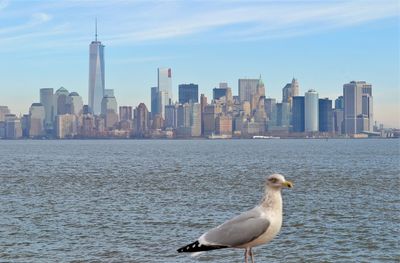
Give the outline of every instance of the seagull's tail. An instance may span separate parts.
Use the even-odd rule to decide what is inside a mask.
[[[177,250],[179,253],[188,252],[192,252],[190,253],[205,251],[218,249],[227,248],[227,246],[215,245],[204,245],[199,243],[199,241],[196,241],[192,243],[182,247]]]

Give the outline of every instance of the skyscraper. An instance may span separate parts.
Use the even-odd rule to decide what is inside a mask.
[[[292,97],[297,96],[299,96],[299,85],[297,79],[293,78],[291,83],[286,84],[284,88],[282,90],[282,102],[287,102],[291,104],[292,106]]]
[[[335,109],[343,109],[344,107],[344,100],[343,96],[339,96],[335,101]]]
[[[54,116],[54,101],[53,88],[43,88],[41,89],[40,90],[40,103],[44,106],[45,112],[45,128],[52,128],[53,124]]]
[[[182,104],[191,102],[193,103],[197,103],[198,101],[198,85],[196,84],[190,83],[192,84],[180,84],[179,87],[179,103]]]
[[[120,106],[119,109],[119,119],[122,121],[132,121],[133,119],[132,111],[132,107],[130,106]]]
[[[29,137],[36,137],[43,136],[45,132],[44,126],[45,120],[45,107],[40,103],[33,103],[30,108],[29,111]]]
[[[171,104],[172,104],[173,99],[172,98],[172,73],[171,68],[158,68],[158,83],[157,87],[158,87],[159,104],[159,113],[165,120],[165,106]]]
[[[305,93],[305,132],[317,132],[319,129],[318,125],[319,123],[319,118],[318,113],[319,115],[318,106],[319,106],[318,101],[318,93],[314,90],[309,90],[309,91]]]
[[[319,99],[319,131],[322,132],[326,132],[330,133],[333,132],[333,115],[332,104],[332,100],[328,99],[329,98],[325,98],[323,99]]]
[[[81,96],[76,92],[71,92],[69,95],[68,99],[69,109],[69,113],[72,114],[73,114],[79,117],[80,116],[83,114],[83,101]]]
[[[10,113],[8,106],[0,106],[0,121],[4,121],[5,119],[5,115]]]
[[[250,103],[252,95],[256,93],[258,84],[259,84],[259,79],[239,79],[238,81],[239,97],[241,102],[245,101],[249,101]]]
[[[362,131],[369,130],[371,125],[373,121],[372,98],[372,85],[367,83],[364,81],[350,81],[352,82],[343,85],[344,111],[344,132],[349,135],[358,133]],[[366,124],[365,123],[366,121],[371,122]],[[361,125],[357,125],[358,122]],[[359,119],[357,122],[357,118]]]
[[[134,117],[135,123],[135,135],[138,137],[144,137],[148,134],[149,128],[149,121],[148,123],[149,118],[148,113],[149,115],[148,110],[145,104],[141,102],[135,110],[135,119]]]
[[[105,71],[104,58],[104,45],[102,45],[100,41],[97,40],[97,21],[96,19],[95,37],[95,41],[92,41],[89,48],[90,52],[89,61],[89,104],[88,104],[93,114],[98,115],[101,113],[101,102],[103,98],[104,94],[105,84],[105,74],[104,69]]]
[[[151,90],[151,106],[150,104],[151,110],[151,115],[153,119],[157,114],[160,114],[159,103],[160,105],[160,100],[159,96],[158,87],[152,87]]]
[[[55,115],[61,115],[69,113],[70,111],[69,107],[68,102],[69,91],[63,87],[60,87],[56,92],[54,96],[54,105]]]
[[[114,127],[117,124],[118,120],[118,107],[117,102],[115,96],[113,96],[105,95],[102,100],[101,105],[101,113],[105,119],[105,124],[106,128],[110,129]]]
[[[303,96],[293,96],[292,99],[292,128],[293,132],[304,132],[305,130],[305,97]]]

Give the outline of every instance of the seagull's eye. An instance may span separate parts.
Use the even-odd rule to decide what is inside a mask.
[[[270,182],[275,183],[277,182],[277,179],[276,178],[272,178],[271,177]]]

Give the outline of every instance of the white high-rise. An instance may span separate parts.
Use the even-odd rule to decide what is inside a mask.
[[[364,81],[350,81],[352,82],[343,85],[344,111],[344,132],[347,134],[355,134],[364,131],[372,131],[373,121],[373,106],[372,89],[372,85],[367,83]]]
[[[318,93],[314,90],[307,90],[309,91],[305,93],[305,113],[304,111],[305,117],[305,132],[317,132],[319,129],[319,110],[318,105],[319,101]]]
[[[165,106],[168,105],[172,104],[173,99],[172,94],[172,75],[171,68],[158,68],[158,82],[157,89],[159,102],[158,105],[159,109],[158,110],[161,115],[164,120],[165,118]]]
[[[89,100],[88,105],[93,114],[98,115],[101,113],[101,102],[103,98],[104,94],[105,84],[104,49],[104,45],[102,45],[100,41],[97,40],[97,22],[96,20],[95,41],[91,42],[90,46],[89,67]]]

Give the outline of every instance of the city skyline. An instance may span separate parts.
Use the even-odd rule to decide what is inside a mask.
[[[199,21],[198,28],[191,24],[192,20],[187,23],[178,20],[175,29],[167,30],[168,36],[157,34],[139,37],[129,37],[129,28],[125,22],[126,34],[116,38],[112,29],[118,21],[108,19],[103,10],[109,7],[106,2],[88,3],[30,3],[24,8],[20,3],[0,1],[0,12],[5,15],[0,21],[8,21],[0,31],[4,40],[0,45],[3,58],[0,68],[6,74],[1,88],[0,105],[7,105],[13,113],[27,113],[32,102],[39,102],[38,88],[51,88],[56,90],[61,86],[81,94],[86,105],[88,67],[87,58],[88,43],[93,40],[94,16],[82,18],[92,8],[99,7],[100,28],[99,39],[106,47],[105,51],[107,88],[114,89],[119,105],[138,105],[141,101],[150,106],[149,88],[157,85],[156,68],[173,68],[172,94],[178,94],[178,84],[195,83],[199,85],[199,93],[205,93],[208,98],[212,98],[212,89],[222,82],[227,82],[234,95],[238,94],[237,80],[244,77],[255,78],[261,74],[265,83],[267,97],[275,98],[280,102],[282,88],[294,77],[298,79],[301,95],[311,88],[317,90],[321,98],[327,97],[334,99],[342,94],[342,85],[353,80],[366,80],[374,86],[374,119],[391,127],[399,127],[399,85],[398,72],[399,68],[398,31],[398,15],[399,5],[394,1],[385,1],[380,3],[351,1],[346,3],[306,3],[292,2],[280,5],[269,2],[244,5],[236,3],[225,11],[243,15],[250,10],[260,9],[251,19],[239,21],[232,19],[220,24],[222,17],[216,17],[208,26]],[[270,7],[277,11],[279,16],[283,10],[303,11],[301,16],[295,17],[294,26],[300,32],[285,36],[268,37],[272,31],[261,30],[253,36],[215,38],[215,44],[205,40],[204,36],[214,36],[216,31],[226,33],[231,29],[237,33],[242,29],[242,34],[256,31],[257,27],[266,22],[260,18],[260,12],[265,11],[268,15]],[[60,29],[50,40],[45,37],[49,28],[60,24],[60,14],[69,10],[77,10],[77,21],[82,21],[82,28],[73,33],[78,34],[75,42],[70,34],[72,28]],[[216,4],[199,4],[202,12],[191,11],[200,16],[210,14],[222,14],[223,1]],[[140,2],[138,10],[157,10],[162,7],[170,10],[172,4],[168,2],[151,2],[153,6]],[[298,25],[301,21],[315,29],[315,21],[324,21],[323,29],[308,32]],[[133,2],[120,2],[117,8],[125,19],[132,18],[120,9],[132,7]],[[13,45],[14,39],[30,40],[30,47]],[[189,10],[183,2],[174,2],[175,10]],[[34,36],[44,29],[43,34],[46,40],[41,45]],[[340,13],[350,19],[341,25],[338,18],[331,18]],[[55,35],[69,39],[69,47],[55,39]],[[18,24],[31,16],[32,20],[24,26]],[[315,13],[303,10],[307,5],[314,8]],[[350,7],[355,7],[357,11],[352,13],[345,10]],[[319,14],[317,10],[330,15],[328,19]],[[122,54],[133,47],[136,51]],[[22,78],[16,78],[17,73],[22,74]],[[286,25],[281,25],[284,29],[291,28]],[[184,32],[187,27],[193,31]],[[245,23],[255,23],[251,27]],[[255,51],[242,51],[251,48]],[[141,17],[147,23],[146,16]],[[335,44],[327,44],[333,40]]]

